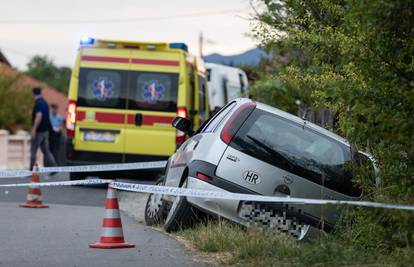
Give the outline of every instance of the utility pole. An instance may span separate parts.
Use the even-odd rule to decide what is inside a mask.
[[[201,31],[199,34],[198,47],[199,45],[199,56],[202,57],[203,55],[203,44],[204,40],[203,38],[203,34]]]
[[[210,45],[214,45],[217,43],[212,40],[207,38],[204,38],[203,32],[200,31],[199,33],[198,44],[199,53],[198,53],[201,58],[203,55],[203,49],[205,44]]]

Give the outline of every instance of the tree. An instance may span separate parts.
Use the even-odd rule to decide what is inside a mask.
[[[304,100],[312,107],[332,107],[339,115],[339,132],[362,149],[369,150],[375,158],[380,169],[381,187],[374,186],[362,173],[356,178],[363,186],[368,198],[380,201],[406,203],[414,203],[414,16],[414,6],[412,1],[398,0],[390,1],[382,0],[359,1],[355,0],[261,0],[264,12],[258,12],[254,34],[265,46],[276,51],[275,60],[279,59],[282,53],[290,52],[289,60],[277,70],[277,78],[286,89]],[[348,228],[352,242],[391,250],[397,248],[411,249],[414,244],[414,214],[405,212],[373,209],[356,209],[351,218],[355,222]],[[276,90],[281,86],[275,86]]]
[[[68,67],[62,66],[64,67],[58,67],[54,64],[53,60],[46,56],[42,56],[36,55],[31,59],[27,65],[28,69],[26,73],[34,78],[46,83],[50,86],[55,88],[61,92],[65,94],[67,93],[71,74],[71,69]]]
[[[13,75],[0,71],[0,129],[6,129],[13,132],[21,128],[28,130],[30,129],[30,114],[33,103],[30,87],[21,82],[21,74]]]

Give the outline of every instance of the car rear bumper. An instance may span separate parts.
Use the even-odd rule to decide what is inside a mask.
[[[194,198],[188,197],[187,199],[191,204],[200,209],[214,215],[223,217],[230,220],[247,227],[253,226],[265,229],[275,228],[289,233],[297,237],[300,235],[296,232],[296,227],[302,227],[306,225],[312,226],[306,236],[319,234],[321,229],[328,232],[333,230],[333,225],[325,222],[322,225],[321,220],[299,210],[292,206],[281,203],[271,203],[247,202],[236,200],[211,199],[207,198]],[[222,192],[226,192],[226,190],[206,182],[194,177],[188,176],[188,188],[195,189]],[[251,207],[249,215],[241,210],[246,206]],[[277,226],[278,222],[283,221],[283,225]]]
[[[193,188],[216,191],[238,193],[244,194],[261,195],[259,192],[253,191],[239,184],[234,183],[216,175],[216,166],[207,162],[197,160],[192,162],[189,166],[189,178],[192,182],[189,188]],[[328,215],[326,213],[323,221],[320,216],[307,206],[299,205],[292,205],[284,203],[263,203],[253,202],[254,210],[262,211],[276,214],[286,214],[286,217],[291,218],[304,223],[318,229],[322,229],[327,232],[331,231],[336,220],[327,221]],[[241,201],[212,199],[201,200],[192,199],[194,205],[211,213],[216,214],[242,224],[246,225],[250,223],[245,218],[243,219],[240,213],[242,204],[247,204]],[[201,172],[210,178],[203,181],[197,178],[197,172]]]
[[[217,215],[226,218],[242,225],[247,226],[247,221],[238,216],[238,209],[240,202],[239,200],[209,199],[211,198],[195,198],[187,197],[187,200],[193,205],[198,208],[214,215]],[[223,192],[227,191],[216,186],[193,177],[189,176],[188,181],[187,188],[212,191]]]

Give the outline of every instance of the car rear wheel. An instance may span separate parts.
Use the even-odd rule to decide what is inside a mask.
[[[159,194],[155,194],[151,193],[148,197],[145,208],[145,219],[146,225],[151,226],[160,224],[164,223],[165,220],[168,214],[169,206],[167,202],[163,199],[163,195]],[[158,180],[157,179],[156,185],[164,185],[164,179],[163,177]]]
[[[169,212],[167,217],[165,221],[164,228],[167,232],[173,232],[184,229],[192,225],[196,220],[197,216],[197,212],[195,208],[191,206],[191,204],[187,201],[186,197],[181,196],[177,196],[174,201]],[[187,180],[182,184],[186,186]]]

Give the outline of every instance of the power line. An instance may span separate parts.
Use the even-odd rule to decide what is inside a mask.
[[[118,23],[131,23],[147,21],[163,20],[192,18],[196,17],[205,16],[220,15],[240,12],[249,10],[246,8],[242,9],[222,10],[217,11],[203,12],[182,14],[178,15],[164,16],[140,17],[133,18],[117,19],[88,20],[58,20],[54,19],[36,20],[0,20],[0,24],[95,24]]]

